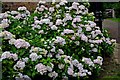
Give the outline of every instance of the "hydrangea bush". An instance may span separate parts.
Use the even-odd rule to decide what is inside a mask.
[[[99,27],[96,26],[96,23],[94,23],[94,18],[93,13],[88,13],[88,9],[89,3],[83,2],[85,3],[79,3],[75,2],[69,3],[65,0],[61,0],[61,2],[51,3],[51,5],[47,6],[45,1],[40,1],[34,13],[30,13],[26,8],[27,7],[19,7],[17,11],[8,11],[4,13],[0,14],[0,18],[2,18],[2,20],[0,26],[1,29],[0,36],[2,39],[2,51],[1,58],[2,66],[3,80],[37,80],[37,78],[39,78],[38,80],[47,80],[49,79],[54,80],[74,79],[76,80],[89,78],[93,75],[95,75],[99,73],[103,60],[102,56],[107,53],[108,54],[112,53],[114,49],[114,46],[115,40],[111,39],[110,38],[107,31],[105,29],[101,32]]]

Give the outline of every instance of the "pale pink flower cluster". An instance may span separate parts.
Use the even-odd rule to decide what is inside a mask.
[[[93,48],[92,51],[94,52],[98,52],[98,49],[97,48]]]
[[[59,49],[58,52],[58,54],[64,54],[64,51],[61,49]]]
[[[49,73],[48,72],[48,76],[54,79],[57,77],[58,77],[58,73],[54,71]]]
[[[53,24],[52,25],[49,18],[38,20],[37,19],[34,21],[34,24],[31,25],[31,26],[34,26],[32,27],[33,30],[36,28],[38,29],[41,29],[43,27],[41,26],[42,24],[47,24],[53,27],[52,28],[53,30],[56,30],[57,28],[56,26],[53,26]],[[40,32],[39,33],[43,33],[43,30],[40,30]],[[51,24],[51,25],[50,24]]]
[[[13,15],[16,15],[20,13],[16,11],[11,11],[12,16]],[[20,8],[19,7],[19,9],[20,9]]]
[[[55,11],[54,7],[50,7],[49,10],[49,12],[54,12]]]
[[[13,34],[7,31],[4,31],[0,33],[0,37],[3,37],[5,39],[11,39],[15,37]]]
[[[42,48],[32,46],[30,50],[30,53],[37,53],[43,50],[42,49]]]
[[[91,31],[93,29],[88,25],[86,25],[86,31]]]
[[[75,2],[73,2],[72,5],[72,9],[74,9],[78,10],[78,7],[79,3]]]
[[[88,21],[88,22],[90,26],[91,27],[95,27],[96,25],[96,23],[92,21]]]
[[[75,9],[76,10],[76,14],[83,14],[83,15],[88,13],[88,9],[83,5],[81,5],[77,2],[73,2],[71,7],[69,7],[69,10]],[[84,11],[83,12],[83,10],[84,10]]]
[[[65,34],[69,34],[74,33],[74,31],[69,29],[64,29],[63,33]]]
[[[9,25],[10,21],[7,19],[3,19],[1,22],[0,27],[5,28],[9,27]]]
[[[61,0],[59,4],[60,5],[65,5],[67,2],[67,0]]]
[[[89,38],[89,42],[91,43],[94,43],[99,44],[103,42],[103,40],[90,40]]]
[[[8,16],[7,12],[3,13],[0,13],[0,19],[4,19],[8,17]]]
[[[81,36],[81,40],[86,41],[84,42],[88,42],[88,37],[83,34]]]
[[[26,63],[28,62],[29,58],[27,57],[23,58],[22,57],[22,61]]]
[[[95,67],[95,64],[102,65],[103,59],[101,56],[97,56],[97,59],[94,59],[93,61],[89,58],[82,57],[84,58],[81,60],[90,66]]]
[[[43,25],[43,23],[48,24],[50,23],[50,19],[43,19],[40,21]]]
[[[116,40],[114,39],[111,40],[112,43],[116,43]]]
[[[94,39],[98,34],[97,35],[95,31],[92,31],[91,34]]]
[[[36,70],[37,68],[37,72],[38,72],[42,75],[47,72],[47,67],[41,63],[40,63],[36,65],[35,68]]]
[[[55,25],[53,25],[52,27],[51,25],[51,30],[57,30],[59,28]]]
[[[73,23],[77,22],[81,22],[82,20],[81,21],[81,16],[75,16],[77,17],[73,19]]]
[[[70,14],[68,13],[66,13],[65,16],[66,17],[62,20],[65,22],[69,20],[72,20],[72,18]]]
[[[26,11],[27,9],[27,8],[23,6],[24,7],[20,7],[19,6],[18,11]]]
[[[18,39],[16,40],[15,40],[14,44],[16,48],[26,48],[30,47],[30,44],[24,40],[22,39]]]
[[[64,69],[65,65],[63,64],[58,64],[58,68],[60,69]]]
[[[56,25],[61,25],[62,24],[62,20],[61,19],[57,19],[56,21]]]
[[[30,25],[34,27],[32,27],[33,31],[35,28],[40,29],[41,29],[41,26],[38,24],[42,24],[41,21],[37,20],[36,21],[35,19],[34,24]]]
[[[89,58],[87,58],[83,57],[82,60],[84,62],[90,66],[93,66],[94,68],[94,64],[93,61]]]
[[[35,12],[38,11],[43,12],[41,11],[48,10],[48,8],[43,5],[40,5],[42,6],[37,7]]]
[[[66,44],[65,39],[59,36],[55,37],[58,38],[53,42],[56,43],[60,43],[58,44],[62,45]]]
[[[84,69],[82,63],[78,63],[80,62],[76,59],[74,60],[72,60],[72,57],[64,55],[61,56],[64,58],[65,63],[69,64],[71,66],[68,66],[67,73],[69,75],[75,77],[80,76],[81,77],[89,75],[93,74],[92,73],[86,69]],[[73,70],[76,68],[79,70],[77,71]],[[63,67],[64,67],[64,66],[63,65]]]
[[[29,56],[30,59],[31,57],[31,61],[35,61],[40,58],[37,54],[38,53],[31,53]]]
[[[15,52],[15,54],[8,52],[10,51],[6,51],[4,52],[3,52],[1,56],[1,60],[8,59],[13,59],[15,62],[18,58],[18,56]]]
[[[21,61],[17,61],[17,62],[14,66],[15,71],[16,70],[20,70],[18,69],[23,70],[25,66],[25,62]]]
[[[22,6],[24,7],[20,7],[19,6],[18,11],[14,11],[8,12],[10,15],[8,15],[15,19],[26,19],[29,15],[30,17],[30,12],[28,11],[26,7]]]
[[[16,79],[14,80],[33,80],[27,75],[23,75],[22,73],[18,73],[18,76],[14,78]]]
[[[97,59],[96,58],[93,62],[96,64],[102,65],[103,59],[101,56],[98,56]]]

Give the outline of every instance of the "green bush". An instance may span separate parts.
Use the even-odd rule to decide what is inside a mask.
[[[39,79],[43,80],[54,79],[58,80],[67,79],[73,79],[77,80],[84,79],[92,77],[90,76],[98,75],[103,61],[102,55],[107,53],[112,54],[115,41],[116,40],[110,39],[106,30],[102,33],[99,27],[96,27],[96,25],[93,20],[94,20],[94,17],[92,13],[88,13],[88,11],[87,7],[90,3],[80,3],[74,2],[70,4],[65,0],[62,1],[58,3],[51,3],[50,8],[46,7],[46,6],[44,1],[39,2],[38,6],[35,11],[34,13],[30,13],[26,8],[27,7],[19,7],[17,11],[9,11],[1,14],[2,22],[1,20],[0,28],[4,30],[0,33],[0,37],[2,37],[2,48],[3,52],[1,55],[1,59],[3,67],[2,66],[3,79],[1,80],[12,80],[16,79],[16,80],[28,78],[26,79],[31,80],[35,80]],[[70,5],[65,5],[68,4]]]

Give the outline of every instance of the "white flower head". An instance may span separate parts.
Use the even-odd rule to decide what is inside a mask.
[[[4,39],[10,39],[14,38],[14,35],[11,33],[7,31],[4,31],[3,33],[2,31]]]
[[[61,25],[62,24],[62,20],[61,19],[57,19],[56,21],[56,25]]]
[[[49,73],[48,76],[55,79],[58,75],[58,72],[57,74],[54,70],[54,72]]]
[[[80,5],[79,8],[80,9],[82,10],[86,8],[85,7],[84,5]]]
[[[77,67],[79,63],[77,59],[76,59],[72,61],[72,64]]]
[[[43,19],[42,18],[41,23],[49,24],[50,23],[50,19]]]
[[[2,59],[10,58],[11,57],[11,53],[8,51],[6,51],[2,53],[1,58]]]
[[[25,62],[21,61],[17,61],[17,62],[14,66],[14,68],[15,70],[20,69],[20,70],[24,69],[25,65]]]
[[[41,63],[40,63],[36,65],[35,68],[35,70],[36,68],[38,72],[42,75],[47,72],[47,67]]]
[[[55,26],[57,25],[54,25],[52,26],[51,27],[52,30],[57,30],[59,28]]]
[[[114,39],[111,40],[112,43],[116,43],[116,40]]]
[[[56,4],[56,8],[59,8],[61,6],[58,4]]]
[[[102,65],[103,59],[101,56],[98,56],[97,59],[94,60],[94,63],[101,65]]]
[[[53,52],[57,52],[55,50],[55,46],[53,46],[53,48],[49,51]]]
[[[68,75],[73,75],[74,73],[73,69],[69,68],[68,67],[68,72],[67,70]]]
[[[67,0],[61,0],[59,4],[61,5],[65,5],[66,2],[67,4]]]
[[[97,48],[93,48],[92,50],[93,52],[97,52],[98,51]]]
[[[39,3],[40,4],[45,4],[46,2],[46,0],[40,0]]]
[[[9,40],[9,44],[14,44],[16,40],[13,38]]]
[[[59,49],[58,52],[58,54],[64,54],[64,51],[61,49]]]
[[[66,16],[63,21],[67,22],[65,21],[69,20],[72,20],[72,18],[70,14],[68,13],[66,13],[65,16]]]
[[[32,61],[36,61],[39,57],[38,57],[37,53],[32,53],[29,55],[29,59],[30,57]]]
[[[93,29],[89,26],[87,26],[86,29],[86,31],[91,31]]]
[[[11,14],[14,15],[18,14],[18,12],[16,11],[11,11]]]
[[[42,52],[39,52],[43,55],[45,55],[49,52],[47,50],[43,49],[42,48]]]
[[[23,11],[27,10],[27,8],[23,6],[24,7],[20,7],[19,6],[18,11]]]
[[[54,7],[50,7],[49,10],[50,12],[54,12],[55,11]]]
[[[72,20],[74,21],[72,22],[80,22],[81,20],[82,19],[78,16]]]
[[[18,56],[15,52],[15,54],[11,54],[11,58],[13,58],[15,62],[17,59],[18,61]]]
[[[47,66],[47,69],[50,73],[53,69],[53,68],[49,66]]]
[[[90,58],[87,58],[83,57],[82,61],[89,65],[89,66],[93,66],[94,68],[94,64]]]
[[[74,31],[69,29],[64,29],[63,33],[65,34],[69,34],[74,33]]]
[[[88,72],[88,75],[92,75],[92,73],[90,72]]]
[[[41,34],[44,34],[44,30],[41,30],[37,33]]]
[[[75,44],[78,45],[81,43],[79,41],[75,41]]]
[[[77,10],[78,8],[79,3],[75,2],[72,3],[72,8]]]
[[[33,80],[27,75],[23,75],[22,73],[18,73],[18,76],[14,78],[16,79],[14,80]]]
[[[58,38],[53,42],[56,43],[60,43],[58,44],[62,45],[66,44],[65,39],[64,39],[61,37],[57,36],[56,38]]]
[[[88,38],[83,34],[82,33],[81,40],[82,40],[86,42],[88,41]]]
[[[17,39],[14,43],[15,47],[18,48],[27,48],[31,45],[29,43],[22,39]]]
[[[80,76],[83,77],[87,75],[86,73],[81,73]]]
[[[22,57],[22,61],[27,63],[29,58],[27,57],[23,58]]]
[[[58,64],[58,68],[61,69],[63,69],[65,65],[63,64]]]

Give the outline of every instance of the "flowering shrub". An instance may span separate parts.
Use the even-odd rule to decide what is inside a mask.
[[[2,30],[1,34],[0,32],[0,37],[2,37],[2,52],[0,60],[1,59],[3,67],[2,66],[3,80],[19,80],[23,79],[24,80],[27,78],[27,80],[36,80],[37,77],[39,77],[43,80],[54,79],[59,80],[72,78],[77,79],[84,79],[88,78],[92,75],[94,75],[98,73],[101,68],[102,63],[103,61],[103,57],[102,59],[103,52],[106,53],[112,53],[113,51],[115,40],[111,40],[106,31],[101,32],[99,27],[97,27],[93,20],[94,20],[94,17],[92,13],[88,13],[88,8],[87,10],[88,3],[76,3],[78,2],[69,3],[65,0],[61,0],[61,2],[57,3],[53,3],[48,7],[47,8],[44,1],[40,1],[34,13],[30,14],[30,12],[25,8],[27,7],[19,7],[17,11],[8,11],[4,13],[0,14],[2,19],[0,26]]]

